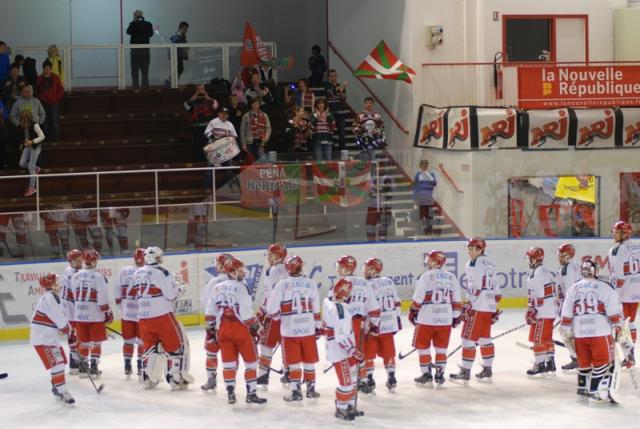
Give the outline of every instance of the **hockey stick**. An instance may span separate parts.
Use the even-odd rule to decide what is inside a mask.
[[[412,350],[405,354],[404,354],[400,352],[398,355],[399,360],[402,360],[407,357],[418,350],[416,348],[415,349],[414,347]]]
[[[106,328],[107,330],[116,334],[120,336],[121,337],[123,337],[123,334],[120,332],[114,329],[109,327],[110,326],[106,326]]]
[[[0,379],[4,379],[8,377],[8,373],[0,373]]]
[[[81,357],[79,360],[79,364],[86,373],[91,383],[97,394],[100,394],[104,389],[105,385],[101,384],[97,386],[92,376],[91,375],[89,366],[87,364],[87,360]]]
[[[362,365],[364,362],[364,351],[363,353],[364,340],[366,335],[364,331],[364,325],[365,321],[363,320],[359,323],[361,323],[361,338],[360,338],[358,351],[362,353],[362,361],[358,362],[357,368],[356,385],[355,390],[356,388],[354,403],[354,416],[357,415],[357,407],[359,395],[360,372]]]
[[[516,341],[515,344],[519,347],[530,350],[533,350],[533,346],[531,346],[525,343],[518,341]],[[558,346],[561,347],[567,348],[566,344],[564,342],[557,340],[553,340],[553,343]]]

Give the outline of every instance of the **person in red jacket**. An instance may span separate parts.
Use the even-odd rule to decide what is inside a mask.
[[[38,77],[36,87],[36,92],[37,96],[43,105],[46,114],[45,125],[46,134],[48,142],[57,142],[59,137],[59,105],[64,93],[64,89],[60,78],[52,72],[52,65],[47,59],[43,64],[43,74]]]

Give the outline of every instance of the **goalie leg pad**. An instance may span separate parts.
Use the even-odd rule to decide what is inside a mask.
[[[160,343],[159,343],[145,351],[145,359],[146,363],[145,372],[150,381],[157,384],[164,378],[164,373],[167,366],[167,357]]]

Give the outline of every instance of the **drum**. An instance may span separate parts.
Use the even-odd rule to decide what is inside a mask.
[[[224,137],[207,144],[203,149],[208,161],[211,164],[219,164],[230,160],[239,154],[240,150],[234,137]]]

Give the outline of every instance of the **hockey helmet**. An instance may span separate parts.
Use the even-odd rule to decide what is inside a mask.
[[[596,263],[592,260],[591,259],[587,259],[582,262],[581,267],[581,275],[586,278],[597,278],[598,272],[598,267]]]
[[[42,288],[46,290],[55,290],[57,285],[58,280],[58,276],[54,273],[47,273],[40,277],[39,279],[39,283]]]
[[[368,258],[364,263],[363,267],[363,271],[366,278],[376,277],[379,276],[383,269],[383,262],[378,258]]]
[[[617,232],[621,232],[621,236],[619,240],[620,241],[628,240],[630,237],[632,233],[632,228],[631,224],[625,221],[618,221],[613,225],[612,232],[614,234],[614,238],[615,240],[615,235]]]
[[[144,256],[145,264],[150,265],[156,264],[162,262],[161,259],[163,255],[163,250],[156,246],[149,246],[144,251]]]
[[[443,251],[437,250],[433,250],[428,253],[425,259],[425,264],[431,269],[437,268],[441,268],[445,264],[447,259]]]
[[[352,287],[353,286],[351,281],[347,279],[342,278],[337,281],[334,285],[332,290],[333,294],[333,299],[338,302],[349,301],[350,297],[351,297]]]
[[[77,268],[81,268],[82,266],[82,251],[78,249],[73,249],[69,251],[68,251],[66,255],[67,260],[72,267]]]
[[[82,258],[84,264],[89,266],[94,267],[97,265],[97,261],[99,260],[101,256],[99,252],[94,249],[87,249],[83,251]]]
[[[564,243],[559,246],[556,253],[558,256],[565,255],[570,258],[573,258],[575,255],[575,249],[573,245],[566,243]]]
[[[357,261],[353,256],[349,255],[344,255],[339,257],[336,263],[336,268],[340,271],[342,270],[344,274],[342,275],[348,275],[353,273],[357,266]]]
[[[267,249],[266,254],[269,258],[271,263],[275,264],[284,260],[287,255],[287,250],[285,245],[276,243],[271,245]]]
[[[143,266],[145,261],[145,255],[144,257],[145,250],[142,248],[136,248],[133,255],[134,264],[139,267]]]
[[[287,258],[284,263],[285,268],[289,275],[295,276],[300,274],[303,266],[303,262],[302,258],[298,256],[292,255]]]
[[[240,280],[244,277],[243,275],[244,263],[238,259],[234,258],[230,258],[224,263],[223,270],[226,274],[235,279]]]
[[[529,265],[532,266],[536,266],[542,263],[544,259],[544,251],[541,247],[533,246],[527,250],[526,255],[528,257]]]

